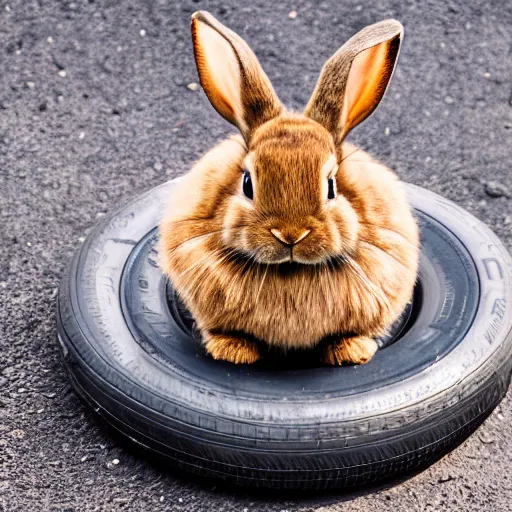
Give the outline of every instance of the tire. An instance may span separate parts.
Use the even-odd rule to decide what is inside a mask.
[[[512,266],[510,256],[490,229],[461,208],[434,194],[409,184],[407,190],[422,232],[422,248],[419,277],[413,301],[371,362],[364,366],[323,367],[309,354],[298,354],[285,360],[271,356],[259,364],[237,366],[211,359],[203,352],[191,319],[158,269],[155,258],[156,225],[173,182],[169,182],[139,197],[100,224],[80,248],[61,284],[58,299],[58,340],[73,383],[78,393],[118,431],[175,467],[200,475],[242,485],[283,489],[325,489],[370,484],[420,470],[438,460],[475,430],[503,398],[510,382],[512,367]]]

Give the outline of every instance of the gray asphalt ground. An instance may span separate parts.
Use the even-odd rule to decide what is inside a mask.
[[[61,2],[46,0],[1,0],[0,11],[0,509],[7,512],[150,511],[319,511],[510,511],[512,507],[512,393],[470,440],[430,469],[395,487],[304,497],[282,497],[219,488],[159,469],[124,446],[72,393],[55,341],[55,296],[60,277],[71,256],[98,218],[137,194],[186,171],[199,156],[233,129],[213,111],[201,90],[190,90],[187,85],[197,81],[189,33],[190,14],[198,8],[207,9],[250,41],[283,101],[296,110],[305,105],[323,63],[349,36],[367,24],[392,16],[404,23],[407,35],[392,85],[380,109],[350,137],[391,166],[406,180],[447,196],[489,224],[511,250],[512,246],[512,177],[510,172],[512,131],[512,5],[508,2],[424,1],[264,1],[81,0]]]

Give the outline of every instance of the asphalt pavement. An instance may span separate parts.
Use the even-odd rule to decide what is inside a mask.
[[[97,220],[132,197],[186,171],[200,155],[233,130],[209,104],[197,81],[190,38],[190,16],[196,9],[206,9],[243,36],[255,50],[283,102],[295,110],[305,106],[324,61],[353,33],[370,23],[393,16],[405,25],[405,40],[392,84],[379,110],[349,137],[396,170],[401,178],[453,199],[490,226],[512,250],[512,73],[512,3],[501,1],[428,0],[363,2],[359,0],[272,2],[268,0],[237,1],[107,0],[1,0],[0,5],[0,510],[8,512],[156,511],[271,512],[504,511],[512,510],[512,393],[469,440],[430,469],[396,486],[310,496],[284,496],[237,491],[166,471],[138,455],[118,440],[72,392],[55,340],[55,297],[59,280],[72,255]]]

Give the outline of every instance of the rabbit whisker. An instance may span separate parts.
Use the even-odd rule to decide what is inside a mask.
[[[230,257],[230,253],[224,254],[220,259],[219,257],[222,253],[222,251],[218,250],[208,254],[191,267],[187,268],[181,275],[181,278],[198,267],[203,267],[198,273],[191,278],[189,288],[192,292],[195,289],[198,282],[202,277],[203,273],[208,270],[213,272]],[[210,262],[214,264],[210,266]]]
[[[370,242],[364,240],[360,240],[360,243],[363,244],[368,247],[368,248],[377,250],[377,251],[386,255],[394,260],[402,266],[408,268],[406,264],[405,264],[401,261],[395,256],[391,253],[381,248]]]
[[[387,232],[393,233],[397,235],[409,244],[414,245],[414,244],[405,237],[405,235],[396,230],[386,227],[375,224],[374,223],[359,221],[359,224],[384,231],[389,231]]]
[[[326,294],[323,284],[323,279],[329,279],[327,273],[324,277],[323,267],[327,267],[325,263],[317,269],[318,273],[319,289],[320,289],[326,305],[327,310],[332,313],[334,305],[331,295],[333,294]],[[329,283],[329,288],[331,288],[330,285]]]
[[[264,272],[258,292],[255,301],[257,302],[259,298],[260,294],[264,284],[265,278],[266,278],[269,266],[269,264],[266,264],[265,272]]]
[[[180,276],[185,276],[197,268],[202,266],[210,260],[217,256],[218,252],[219,251],[215,251],[212,255],[212,253],[206,253],[206,255],[202,258],[198,260],[192,265],[188,267],[187,268],[187,269],[180,273]]]
[[[220,233],[224,230],[216,230],[207,233],[203,233],[198,235],[193,236],[185,240],[174,246],[169,249],[168,253],[171,254],[186,244],[195,240],[200,239],[216,234]]]
[[[384,304],[387,308],[392,309],[389,301],[382,290],[377,287],[368,277],[362,268],[349,256],[345,256],[345,261],[354,272],[354,274],[359,281],[367,287],[368,291],[370,291],[378,301]]]
[[[216,218],[212,216],[208,217],[191,217],[172,221],[171,223],[172,225],[177,224],[179,224],[187,222],[191,222],[196,221],[194,222],[205,221],[213,220]]]
[[[246,258],[242,267],[241,271],[245,272],[245,275],[242,282],[242,286],[245,287],[246,282],[250,277],[252,275],[252,271],[255,266],[256,268],[257,262],[252,254]]]
[[[324,274],[324,278],[325,278],[328,284],[327,285],[329,289],[331,300],[329,301],[326,297],[326,302],[328,306],[329,311],[332,312],[333,306],[332,297],[335,297],[332,282],[330,278],[331,272],[332,270],[334,273],[334,267],[330,260],[322,261],[322,265],[326,270]],[[323,290],[322,286],[319,287]],[[328,264],[331,263],[331,266]]]
[[[341,163],[357,152],[360,151],[360,148],[356,148],[355,150],[350,153],[346,156],[345,156],[341,159],[339,163]]]
[[[391,305],[389,301],[384,292],[373,283],[367,276],[361,268],[362,275],[361,277],[362,281],[366,283],[371,292],[373,291],[374,296],[382,303],[390,310],[392,309]]]
[[[175,246],[170,248],[168,252],[170,254],[184,245],[189,242],[212,235],[221,233],[227,230],[233,230],[245,227],[248,225],[242,224],[234,226],[231,227],[223,228],[219,230],[209,231],[209,232],[193,236],[181,242]]]
[[[380,167],[384,167],[384,165],[382,163],[370,160],[352,160],[350,161],[354,163],[358,163],[371,164],[376,165]]]

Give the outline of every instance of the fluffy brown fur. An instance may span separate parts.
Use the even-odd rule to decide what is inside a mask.
[[[397,55],[397,22],[391,22],[357,41],[350,40],[348,56],[339,50],[339,58],[349,59],[345,74],[341,80],[361,90],[353,92],[338,91],[338,102],[330,117],[324,106],[326,94],[331,102],[335,95],[328,85],[334,81],[325,67],[305,115],[288,113],[278,101],[255,57],[243,41],[208,15],[200,12],[193,20],[194,45],[201,80],[210,100],[221,114],[239,127],[244,137],[234,136],[212,149],[175,186],[161,227],[160,260],[163,269],[195,318],[207,351],[215,358],[238,363],[253,363],[261,357],[258,341],[285,349],[313,347],[326,337],[335,340],[325,345],[323,359],[327,364],[366,363],[378,348],[373,338],[384,333],[410,301],[416,277],[418,258],[418,230],[399,181],[390,170],[373,160],[367,153],[345,142],[337,143],[350,129],[371,113],[384,93]],[[352,73],[371,65],[383,67],[385,79],[377,72],[373,88]],[[250,172],[255,195],[252,201],[244,196],[241,183],[244,169]],[[334,177],[337,191],[335,199],[327,200],[327,179]],[[229,62],[231,72],[240,70],[234,77],[217,72],[221,62]],[[227,54],[210,58],[203,45],[213,45]],[[246,92],[252,83],[242,78],[257,75],[256,93]],[[264,96],[270,101],[246,104],[254,95]],[[244,89],[232,98],[226,91]],[[370,59],[362,63],[354,64],[355,59]]]

